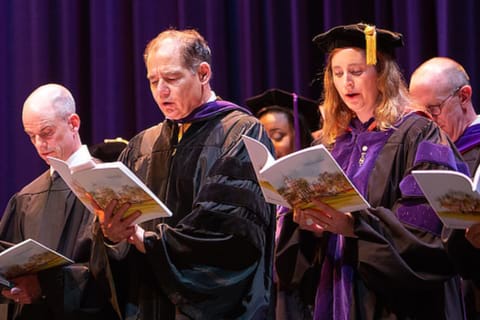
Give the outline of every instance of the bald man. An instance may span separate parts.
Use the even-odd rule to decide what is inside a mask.
[[[96,217],[84,207],[58,175],[53,175],[50,168],[13,196],[9,202],[0,223],[0,240],[16,243],[32,238],[74,260],[77,264],[64,268],[57,268],[12,279],[16,287],[12,289],[4,289],[0,292],[11,304],[8,319],[116,319],[106,297],[96,281],[80,281],[91,277],[88,266],[93,238],[91,230]],[[89,156],[86,146],[82,145],[79,133],[80,118],[75,112],[75,102],[70,92],[65,88],[57,84],[48,84],[40,87],[31,93],[24,103],[22,115],[23,127],[39,156],[48,164],[48,155],[69,162],[75,157]]]
[[[457,62],[449,58],[441,57],[435,57],[425,62],[416,69],[411,77],[409,88],[412,100],[417,106],[430,114],[435,122],[446,132],[459,150],[469,167],[471,175],[473,175],[480,162],[480,120],[475,111],[472,101],[472,87],[470,86],[469,77],[463,67]]]
[[[471,175],[473,176],[480,162],[480,120],[476,113],[471,99],[472,95],[472,89],[469,82],[469,76],[459,63],[449,58],[441,57],[435,57],[425,62],[416,69],[411,77],[409,88],[412,99],[417,106],[431,115],[433,119],[448,135],[455,144],[469,167]],[[444,230],[444,237],[447,251],[456,265],[458,271],[465,279],[472,280],[464,282],[467,313],[467,319],[480,319],[480,249],[480,224],[476,224],[466,230]]]

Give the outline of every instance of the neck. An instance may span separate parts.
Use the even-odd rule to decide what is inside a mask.
[[[370,120],[374,116],[373,112],[366,112],[362,113],[356,113],[357,118],[363,123],[365,123]]]

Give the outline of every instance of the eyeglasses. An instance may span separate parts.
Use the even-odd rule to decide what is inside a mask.
[[[435,105],[428,105],[426,106],[426,110],[433,116],[439,116],[441,113],[444,105],[448,100],[456,95],[460,90],[463,86],[461,86],[457,88],[440,103]]]

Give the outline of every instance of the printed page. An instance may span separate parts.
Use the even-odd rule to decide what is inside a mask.
[[[336,209],[343,212],[349,212],[364,209],[370,207],[367,202],[354,186],[334,159],[323,145],[316,145],[296,152],[286,156],[276,161],[274,165],[261,171],[261,175],[287,200],[291,207],[294,206],[302,208],[313,207],[312,199],[316,198]]]
[[[124,216],[125,218],[137,210],[141,211],[142,215],[132,223],[136,224],[156,218],[165,217],[169,217],[173,214],[144,183],[130,170],[122,162],[115,162],[99,163],[93,168],[77,171],[71,174],[63,161],[53,158],[49,158],[51,165],[55,168],[75,194],[89,210],[95,213],[95,207],[105,208],[111,200],[115,199],[119,200],[118,207],[127,202],[131,204]]]
[[[265,168],[270,166],[276,161],[265,145],[259,141],[250,137],[244,135],[242,138],[245,144],[257,177],[257,179],[262,190],[265,200],[270,203],[287,207],[291,207],[289,203],[278,193],[276,189],[272,187],[270,183],[266,180],[262,178],[260,171]]]
[[[476,192],[470,178],[459,172],[443,170],[414,170],[412,173],[428,201],[444,224],[451,228],[459,229],[463,229],[467,228],[474,223],[480,222],[480,194]]]
[[[54,267],[73,263],[72,260],[39,243],[36,240],[28,239],[20,243],[1,252],[0,255],[0,272],[5,278],[10,279],[22,275],[30,273],[34,273]]]
[[[304,208],[313,206],[311,198],[318,198],[333,207],[340,211],[347,212],[364,209],[370,206],[346,176],[333,158],[323,145],[319,145],[303,149],[276,160],[270,154],[264,145],[257,140],[244,136],[244,141],[252,161],[257,172],[257,176],[265,198],[267,202],[291,208],[297,206]],[[262,161],[267,164],[261,165]],[[266,152],[270,157],[264,155]],[[265,160],[267,158],[272,160]]]

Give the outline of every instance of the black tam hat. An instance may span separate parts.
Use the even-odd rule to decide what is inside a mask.
[[[245,101],[247,106],[251,109],[255,116],[259,118],[262,114],[275,108],[284,108],[290,110],[290,112],[294,112],[294,94],[280,89],[270,89],[260,94],[249,98]],[[310,131],[316,131],[319,127],[320,116],[317,102],[311,99],[296,95],[298,113],[302,115],[306,122]]]
[[[367,64],[376,64],[376,52],[377,50],[388,54],[394,57],[394,49],[404,45],[403,34],[383,29],[379,29],[374,26],[362,23],[355,24],[337,26],[323,33],[319,34],[313,38],[313,41],[323,52],[328,53],[336,48],[351,47],[358,47],[366,50],[367,60]]]
[[[301,127],[308,134],[319,129],[321,119],[318,104],[316,101],[279,89],[270,89],[260,94],[252,97],[246,100],[246,105],[250,108],[257,118],[268,112],[277,111],[289,113],[292,115],[293,121],[292,126],[295,132],[295,150],[299,150],[302,146],[301,137]]]
[[[104,162],[111,162],[116,161],[118,157],[123,150],[129,142],[121,138],[117,138],[115,139],[105,139],[104,142],[93,145],[89,147],[89,151],[92,157],[96,158]]]

